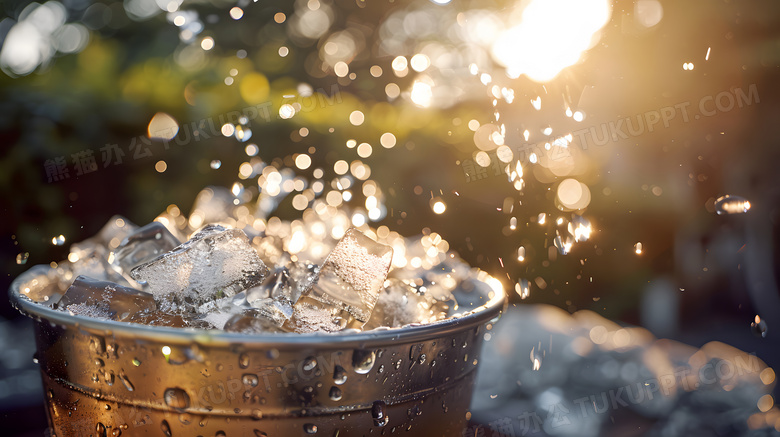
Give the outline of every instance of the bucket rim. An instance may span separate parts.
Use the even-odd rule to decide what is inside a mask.
[[[27,274],[38,268],[51,266],[41,265],[32,267],[14,279],[9,289],[10,302],[21,313],[38,321],[84,331],[94,334],[133,338],[153,342],[180,344],[196,343],[215,346],[240,344],[253,348],[269,347],[287,349],[300,349],[309,347],[319,349],[326,345],[336,348],[370,348],[377,345],[417,342],[444,337],[461,332],[489,321],[496,323],[507,304],[507,296],[503,287],[496,287],[478,279],[472,279],[487,285],[490,290],[485,297],[485,303],[461,314],[457,313],[445,319],[425,324],[413,324],[398,328],[376,329],[362,332],[308,333],[271,333],[249,334],[190,328],[177,328],[98,319],[63,312],[33,301],[20,292],[21,287],[28,279]]]

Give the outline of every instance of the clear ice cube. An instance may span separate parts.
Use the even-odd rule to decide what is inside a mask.
[[[156,311],[156,304],[151,294],[110,282],[98,280],[84,276],[78,276],[59,301],[58,308],[78,314],[120,321],[127,321],[135,315]]]
[[[366,330],[381,327],[399,327],[413,323],[425,323],[440,320],[446,317],[448,308],[446,304],[418,292],[417,288],[404,281],[397,279],[390,279],[385,282],[385,287],[380,293],[370,319],[362,329]]]
[[[270,275],[259,285],[249,289],[246,292],[246,301],[249,305],[257,310],[259,314],[267,318],[276,325],[280,326],[292,316],[294,302],[293,297],[295,286],[290,277],[290,274],[287,268],[282,267],[277,269],[274,273]]]
[[[127,275],[135,266],[151,261],[161,255],[172,250],[181,244],[179,240],[171,234],[165,226],[159,222],[152,222],[138,229],[134,232],[126,237],[115,251],[111,261],[112,265],[120,272]]]
[[[257,310],[249,310],[238,314],[234,314],[223,326],[223,330],[227,332],[231,332],[247,334],[270,333],[275,332],[285,332],[279,327]]]
[[[57,269],[53,269],[48,265],[36,265],[25,272],[19,277],[20,287],[19,289],[20,295],[25,296],[33,301],[44,304],[52,304],[57,302],[68,288],[61,279]]]
[[[315,330],[335,331],[345,328],[360,328],[370,317],[388,272],[392,258],[392,248],[376,242],[356,229],[350,228],[328,256],[319,271],[316,281],[306,288],[295,305],[293,316],[286,325],[290,329],[300,332],[309,332]]]
[[[209,225],[194,235],[190,240],[171,251],[149,262],[140,265],[131,270],[131,275],[135,280],[147,284],[149,292],[161,300],[170,300],[178,304],[195,306],[224,297],[229,297],[260,282],[268,273],[268,269],[251,246],[243,231],[235,229],[227,229],[218,225]]]

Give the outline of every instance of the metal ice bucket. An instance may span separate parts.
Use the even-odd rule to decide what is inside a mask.
[[[441,322],[404,328],[334,334],[274,334],[250,335],[141,325],[93,319],[57,311],[31,301],[22,291],[33,276],[29,271],[13,281],[9,294],[14,307],[35,320],[37,351],[45,392],[48,416],[54,436],[124,436],[147,435],[174,436],[274,436],[315,435],[346,437],[395,432],[411,436],[460,436],[465,425],[483,337],[498,319],[507,299],[504,292],[474,278],[455,291],[460,313]]]

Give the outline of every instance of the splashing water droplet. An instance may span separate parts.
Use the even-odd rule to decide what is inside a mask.
[[[530,357],[532,364],[532,369],[536,371],[536,370],[540,370],[542,362],[543,354],[536,350],[535,346],[531,351],[530,353]]]
[[[751,205],[749,201],[743,197],[730,195],[725,195],[715,200],[715,210],[718,215],[746,213],[751,207]]]
[[[60,234],[59,236],[56,236],[52,238],[52,244],[57,246],[61,246],[65,243],[66,239],[65,239],[64,235]]]
[[[29,252],[21,252],[23,253],[19,253],[16,257],[16,263],[19,265],[23,265],[27,263],[29,256]]]
[[[641,242],[637,242],[634,246],[635,252],[637,254],[641,254],[643,250],[643,246]]]
[[[526,279],[521,279],[515,285],[515,290],[521,299],[525,299],[529,296],[530,292],[530,282]]]
[[[768,328],[766,322],[758,315],[756,315],[753,322],[751,322],[751,328],[754,335],[760,338],[765,338],[767,334],[767,330]]]
[[[517,254],[517,258],[519,262],[523,262],[525,260],[526,250],[524,246],[520,246],[518,249]]]
[[[210,163],[210,167],[215,170],[220,168],[222,164],[223,163],[219,160],[212,160]]]
[[[570,236],[563,237],[555,231],[557,234],[554,240],[554,245],[558,250],[559,254],[563,255],[567,255],[570,251],[573,244],[572,239]]]
[[[353,351],[353,358],[352,362],[353,366],[355,372],[359,374],[366,374],[372,369],[375,362],[376,354],[374,351],[358,350]]]
[[[386,413],[386,403],[380,400],[374,402],[371,410],[372,416],[375,426],[382,427],[386,426],[388,422],[389,418]]]

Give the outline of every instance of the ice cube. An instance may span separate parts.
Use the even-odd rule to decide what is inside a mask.
[[[293,296],[295,288],[287,268],[282,267],[277,269],[274,273],[270,275],[259,285],[246,291],[246,300],[249,305],[257,310],[259,314],[267,318],[276,325],[280,326],[292,316],[294,303]]]
[[[304,290],[295,307],[294,315],[287,325],[297,331],[308,331],[311,326],[328,331],[341,329],[345,327],[359,328],[369,319],[387,275],[392,258],[392,248],[376,242],[356,229],[351,227],[328,256],[319,271],[316,281]]]
[[[18,281],[20,283],[19,290],[20,295],[24,296],[36,302],[50,305],[57,302],[68,288],[59,277],[57,269],[53,269],[48,265],[36,265],[29,269],[19,276]]]
[[[192,322],[184,318],[180,315],[169,314],[158,310],[156,311],[150,311],[134,314],[124,321],[146,325],[160,326],[181,328],[190,327],[208,328],[207,325],[194,326]]]
[[[178,304],[197,306],[212,300],[231,296],[260,282],[268,273],[268,269],[251,246],[243,231],[235,229],[227,229],[218,225],[209,225],[194,235],[190,240],[171,251],[149,262],[140,265],[132,269],[130,274],[137,281],[148,284],[148,291],[161,300],[170,300]]]
[[[61,277],[65,286],[68,287],[77,276],[86,276],[98,280],[114,282],[124,286],[130,285],[124,277],[112,268],[108,261],[109,254],[104,246],[93,246],[90,250],[83,246],[78,252],[79,256],[73,251],[69,256],[69,261],[59,262],[57,270],[62,273]]]
[[[253,334],[275,332],[284,332],[282,329],[256,310],[250,310],[234,315],[224,324],[223,330],[227,332],[233,332],[247,334]]]
[[[404,281],[397,279],[390,279],[385,282],[385,287],[380,294],[370,319],[362,329],[366,330],[381,327],[400,327],[412,323],[427,323],[445,318],[448,310],[447,305],[423,294],[419,293],[415,287]]]
[[[156,306],[153,296],[148,293],[119,285],[115,283],[98,280],[84,276],[79,276],[68,289],[58,303],[58,308],[78,314],[93,316],[97,315],[103,318],[120,321],[126,321],[135,315],[156,310]]]
[[[172,250],[181,244],[179,240],[171,234],[165,226],[159,222],[152,222],[138,229],[123,240],[121,244],[115,251],[111,261],[112,265],[120,272],[127,275],[135,266],[151,261],[164,253]]]

